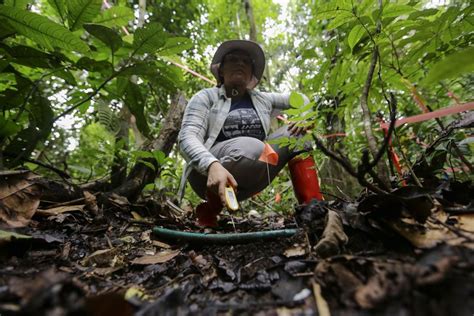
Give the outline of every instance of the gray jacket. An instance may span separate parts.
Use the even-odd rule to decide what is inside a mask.
[[[223,84],[221,87],[215,87],[201,90],[191,98],[186,108],[178,138],[180,152],[187,162],[187,164],[181,180],[179,196],[182,197],[186,180],[192,168],[205,175],[210,164],[219,160],[209,152],[221,130],[229,112],[231,102],[231,98],[227,98]],[[289,108],[289,94],[273,93],[261,92],[253,90],[249,90],[250,97],[257,113],[262,123],[266,136],[269,136],[271,114],[273,110],[280,110]]]

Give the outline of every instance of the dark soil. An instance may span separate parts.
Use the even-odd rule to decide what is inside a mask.
[[[152,235],[152,228],[156,225],[182,230],[198,230],[188,216],[180,219],[143,212],[144,206],[134,207],[142,216],[131,217],[130,209],[111,207],[94,216],[87,212],[72,212],[47,218],[35,216],[29,226],[15,231],[33,236],[32,240],[15,240],[1,244],[0,279],[0,315],[212,315],[216,314],[305,315],[318,315],[326,301],[333,315],[471,315],[474,311],[474,254],[470,247],[441,245],[427,250],[415,249],[404,239],[393,233],[384,233],[351,219],[346,205],[334,203],[331,207],[341,214],[349,240],[340,254],[322,259],[311,248],[319,236],[302,232],[292,237],[237,245],[184,244],[176,241],[158,240]],[[234,220],[236,231],[255,231],[296,227],[296,220],[273,215],[252,220],[237,215]],[[161,263],[139,264],[133,260],[145,256],[155,256],[163,254]],[[223,216],[218,232],[235,232],[229,216]],[[324,299],[314,295],[320,286]]]

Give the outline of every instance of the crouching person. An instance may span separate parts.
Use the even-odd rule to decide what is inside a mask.
[[[207,201],[196,208],[197,223],[203,226],[215,226],[218,215],[225,204],[225,187],[232,186],[235,190],[238,201],[244,200],[263,190],[288,162],[296,196],[300,204],[308,203],[313,198],[322,199],[312,157],[303,158],[297,157],[298,153],[286,147],[265,143],[265,141],[282,137],[296,137],[306,132],[305,128],[299,127],[292,123],[279,129],[270,135],[270,113],[275,109],[282,110],[289,108],[289,94],[259,92],[254,89],[262,78],[265,65],[265,56],[261,47],[255,42],[243,40],[234,40],[221,43],[212,60],[211,70],[217,81],[216,87],[201,90],[191,98],[185,111],[178,140],[180,151],[188,163],[183,176],[180,191],[184,190],[186,179],[197,194]],[[269,165],[260,158],[269,145],[277,155],[277,161]]]

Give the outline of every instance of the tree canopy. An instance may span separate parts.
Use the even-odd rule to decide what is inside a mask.
[[[182,160],[174,150],[168,158],[161,152],[145,150],[146,144],[159,136],[164,117],[178,92],[189,97],[200,89],[212,85],[201,77],[212,78],[208,68],[210,58],[217,45],[224,40],[240,38],[256,40],[263,46],[268,60],[267,67],[260,89],[292,93],[292,107],[286,114],[290,120],[303,120],[315,128],[304,140],[328,136],[321,144],[355,165],[362,159],[362,153],[367,149],[370,154],[365,159],[374,159],[385,137],[379,127],[381,118],[389,122],[392,109],[399,119],[471,101],[473,94],[473,7],[469,2],[455,1],[440,4],[430,1],[311,1],[299,0],[279,2],[269,1],[147,1],[53,0],[21,1],[3,0],[0,5],[0,72],[0,127],[0,165],[4,168],[27,168],[55,177],[52,167],[63,176],[71,176],[73,182],[82,183],[107,178],[117,186],[137,162],[163,170],[162,176],[149,184],[148,189],[164,189],[172,194],[177,187]],[[463,131],[453,133],[438,143],[426,158],[421,154],[424,150],[456,116],[396,128],[393,144],[401,159],[402,171],[409,173],[423,161],[442,175],[447,169],[458,170],[458,177],[467,177],[472,170],[471,141]],[[340,178],[346,171],[319,150],[315,151],[325,191],[335,193],[339,185],[348,195],[358,192],[357,180]],[[377,164],[381,182],[402,181],[385,155]],[[280,193],[292,200],[284,174],[269,190],[266,200]],[[306,94],[313,101],[304,107],[298,93]],[[157,166],[149,163],[146,159],[156,159]],[[369,176],[364,181],[377,181]]]

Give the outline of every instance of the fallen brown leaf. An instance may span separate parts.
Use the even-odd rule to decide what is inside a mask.
[[[327,302],[322,295],[321,290],[321,286],[317,283],[314,281],[312,281],[313,292],[319,316],[331,316],[330,311]]]
[[[88,210],[91,211],[92,214],[97,215],[99,211],[99,208],[98,208],[96,196],[87,191],[84,191],[85,204]]]
[[[108,249],[98,250],[93,253],[84,259],[81,263],[84,265],[91,265],[95,264],[95,265],[104,267],[112,265],[114,258],[118,251],[115,247],[114,249]]]
[[[137,258],[132,261],[132,264],[145,265],[164,263],[174,258],[175,257],[180,254],[180,250],[166,250],[161,252],[154,255],[150,255]]]
[[[64,213],[68,212],[79,211],[83,211],[85,206],[86,205],[71,205],[67,206],[62,206],[46,209],[38,209],[36,213],[37,215],[44,216],[53,216]]]
[[[40,202],[41,188],[35,183],[31,181],[39,176],[29,172],[27,173],[15,173],[11,174],[7,173],[2,173],[0,176],[0,220],[12,227],[22,227],[27,225],[34,214]]]
[[[152,240],[152,244],[155,246],[162,248],[168,249],[172,248],[170,247],[172,246],[166,243],[155,240]]]
[[[288,249],[284,252],[284,256],[288,258],[293,257],[301,256],[305,255],[306,251],[304,247],[299,245],[295,245],[297,246]]]

